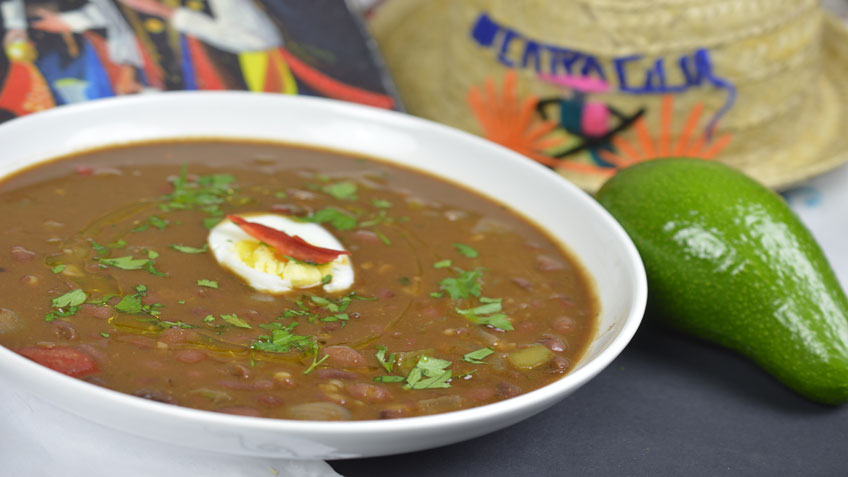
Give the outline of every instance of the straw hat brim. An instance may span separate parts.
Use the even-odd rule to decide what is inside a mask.
[[[817,84],[808,88],[808,96],[801,107],[787,112],[788,117],[775,119],[789,121],[804,126],[802,134],[780,138],[781,147],[777,147],[766,137],[747,131],[734,137],[733,141],[745,141],[758,140],[760,150],[743,156],[731,155],[718,155],[717,160],[736,168],[774,190],[786,190],[848,162],[848,135],[844,132],[848,125],[848,28],[843,21],[831,14],[825,14],[823,28],[822,71]],[[585,190],[594,192],[606,181],[606,177],[560,169],[562,175]]]
[[[732,135],[731,147],[717,156],[718,160],[739,169],[764,184],[776,190],[786,189],[832,169],[848,161],[848,134],[842,133],[848,124],[848,27],[834,15],[825,13],[822,28],[822,42],[820,70],[817,80],[804,89],[797,107],[786,108],[765,123],[736,131],[724,130]],[[394,8],[381,8],[371,25],[378,38],[402,26],[406,18],[414,16],[423,3],[415,0],[394,0],[388,4]],[[557,169],[561,174],[585,190],[592,192],[598,189],[608,177],[601,174],[583,173],[570,169]],[[467,107],[464,102],[465,91],[456,92],[448,88],[443,90],[440,105],[450,110],[448,124],[468,129],[466,124],[451,124],[461,115],[454,109]],[[439,79],[431,77],[444,72],[434,67],[430,73],[417,69],[417,85],[407,85],[407,91],[414,97],[431,97],[428,84]],[[410,75],[404,68],[409,67],[408,60],[401,57],[394,73]],[[440,120],[430,100],[424,116]],[[426,52],[419,50],[416,63],[424,63]],[[399,56],[392,50],[393,58]]]

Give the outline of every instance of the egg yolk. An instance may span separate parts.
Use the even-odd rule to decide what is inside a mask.
[[[240,260],[249,267],[261,272],[271,274],[290,281],[294,288],[303,288],[320,284],[325,276],[331,274],[331,264],[312,265],[292,260],[279,259],[272,248],[260,242],[246,240],[242,240],[233,245]]]

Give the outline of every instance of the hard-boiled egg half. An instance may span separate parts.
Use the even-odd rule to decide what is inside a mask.
[[[351,287],[354,281],[354,272],[349,255],[339,255],[325,263],[313,263],[309,260],[298,260],[292,256],[286,257],[275,245],[274,237],[258,239],[263,231],[269,233],[265,228],[283,232],[299,243],[291,242],[295,248],[314,247],[347,253],[340,242],[321,225],[296,221],[278,214],[260,213],[232,216],[222,221],[210,231],[207,240],[210,249],[218,262],[246,281],[253,289],[272,294],[282,294],[295,289],[311,288],[323,284],[323,289],[328,292],[342,291]],[[243,225],[238,225],[233,221],[239,221]]]

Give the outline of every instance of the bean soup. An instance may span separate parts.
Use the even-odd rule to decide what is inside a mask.
[[[99,386],[161,402],[238,415],[311,420],[388,419],[453,411],[500,401],[541,387],[565,375],[583,354],[595,332],[598,304],[593,287],[579,263],[540,229],[502,205],[449,182],[389,163],[322,150],[248,141],[187,140],[136,144],[90,151],[49,162],[18,173],[0,182],[0,209],[5,229],[0,241],[0,343],[35,362]]]

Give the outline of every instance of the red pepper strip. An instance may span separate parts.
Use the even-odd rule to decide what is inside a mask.
[[[318,247],[310,244],[298,236],[291,236],[282,231],[257,223],[249,222],[238,216],[228,214],[227,218],[237,225],[245,232],[251,236],[271,246],[281,255],[292,257],[301,261],[322,264],[331,262],[341,255],[351,255],[346,251],[340,251]]]
[[[64,374],[74,377],[81,377],[93,374],[99,371],[97,364],[89,355],[83,352],[72,348],[66,347],[43,348],[34,346],[15,349],[14,351],[23,356],[37,363]]]

